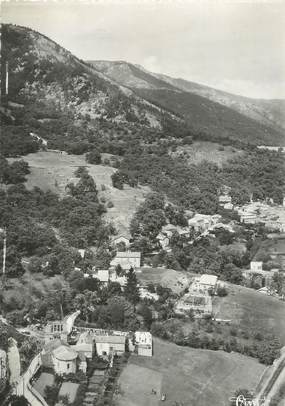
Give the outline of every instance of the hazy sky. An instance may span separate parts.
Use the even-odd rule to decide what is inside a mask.
[[[88,59],[125,60],[142,65],[149,70],[206,84],[228,91],[252,97],[277,98],[285,98],[285,1],[265,2],[239,2],[216,0],[203,1],[171,0],[110,1],[98,0],[93,2],[77,1],[11,1],[2,3],[2,21],[28,26],[45,34],[81,58]]]

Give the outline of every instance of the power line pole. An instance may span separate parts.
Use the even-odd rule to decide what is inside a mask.
[[[0,233],[3,233],[3,254],[2,271],[2,277],[4,278],[6,271],[6,262],[7,244],[7,232],[5,227],[4,229],[0,229]]]
[[[9,84],[9,65],[7,60],[6,65],[6,72],[5,87],[5,92],[6,96],[8,96]]]

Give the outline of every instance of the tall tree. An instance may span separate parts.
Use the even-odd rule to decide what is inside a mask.
[[[135,305],[138,303],[140,298],[137,277],[133,268],[131,267],[127,275],[127,283],[124,292],[125,296],[127,300]]]

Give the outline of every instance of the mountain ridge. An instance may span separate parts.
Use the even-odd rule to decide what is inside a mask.
[[[279,132],[284,133],[285,125],[285,100],[281,99],[255,99],[230,93],[201,84],[189,81],[179,78],[173,78],[167,75],[150,72],[140,65],[135,65],[122,61],[88,61],[99,70],[120,83],[125,83],[125,85],[138,89],[149,89],[153,90],[170,89],[185,92],[206,98],[223,106],[228,107],[237,112],[260,123],[270,127]],[[133,73],[135,68],[152,78],[149,83],[140,81],[136,83],[135,78],[126,80],[120,71],[124,65],[128,67],[129,71]],[[163,80],[164,86],[153,86],[153,78]]]
[[[14,111],[17,123],[25,126],[30,125],[30,131],[39,132],[42,137],[50,137],[52,148],[66,149],[66,143],[88,141],[96,134],[97,140],[105,131],[106,126],[113,128],[113,137],[117,137],[115,133],[123,131],[130,134],[134,131],[153,128],[162,133],[154,137],[160,137],[167,132],[169,137],[182,137],[190,135],[197,139],[220,142],[260,145],[284,145],[284,133],[245,116],[234,110],[200,95],[188,92],[132,64],[123,62],[99,62],[95,65],[81,60],[49,38],[29,28],[8,24],[2,24],[2,61],[9,61],[9,102],[23,103],[24,112]],[[2,68],[2,96],[4,93],[4,70]],[[110,142],[110,130],[106,137]]]

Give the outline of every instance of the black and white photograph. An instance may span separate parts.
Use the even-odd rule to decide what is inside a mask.
[[[0,406],[285,406],[285,0],[0,0],[1,23],[0,164]]]

